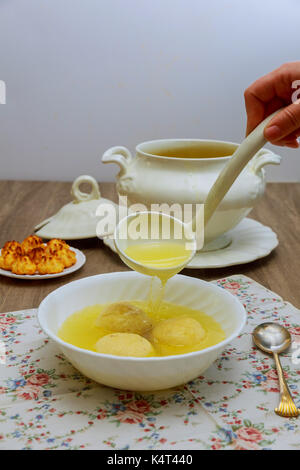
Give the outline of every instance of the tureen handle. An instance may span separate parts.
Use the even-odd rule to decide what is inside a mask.
[[[120,167],[120,171],[118,176],[122,176],[126,171],[129,164],[132,160],[132,156],[130,152],[126,147],[120,146],[110,147],[103,155],[102,158],[102,162],[105,163],[115,163]]]
[[[251,168],[253,172],[257,174],[265,165],[270,164],[279,165],[281,161],[281,156],[278,155],[272,152],[271,150],[267,149],[261,149],[256,155],[256,156],[251,164]]]
[[[96,180],[92,176],[86,175],[82,175],[75,179],[75,180],[72,185],[71,194],[74,198],[76,203],[82,202],[86,202],[92,200],[101,198],[101,196],[98,184]],[[87,183],[91,185],[92,189],[90,193],[86,193],[81,191],[79,188],[81,184],[86,183]]]

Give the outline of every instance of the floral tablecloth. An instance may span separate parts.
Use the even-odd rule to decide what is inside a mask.
[[[37,321],[35,309],[0,314],[0,449],[182,449],[300,449],[300,418],[280,418],[273,411],[278,402],[278,384],[273,359],[257,350],[253,345],[250,333],[258,323],[266,321],[277,321],[286,326],[293,336],[293,347],[289,353],[281,355],[285,373],[297,406],[300,406],[300,311],[273,293],[245,276],[235,275],[214,282],[238,297],[247,309],[248,321],[244,331],[203,375],[184,386],[166,391],[146,393],[136,393],[112,389],[98,384],[81,375],[68,361],[52,342],[41,331]]]

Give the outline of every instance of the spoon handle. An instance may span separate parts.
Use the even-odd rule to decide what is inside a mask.
[[[296,406],[292,398],[287,384],[284,376],[281,364],[279,357],[277,353],[273,353],[275,361],[279,382],[280,392],[280,401],[278,407],[279,408],[275,408],[275,413],[283,417],[297,417],[300,413],[299,409]]]
[[[236,179],[253,156],[263,147],[266,142],[264,135],[264,129],[270,121],[282,108],[269,116],[258,125],[242,142],[233,154],[227,165],[223,169],[207,195],[205,202],[204,217],[204,226],[205,226],[224,197]]]

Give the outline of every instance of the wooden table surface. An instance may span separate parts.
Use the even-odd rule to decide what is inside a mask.
[[[268,256],[254,262],[242,265],[225,268],[215,269],[183,270],[183,274],[200,278],[208,281],[236,274],[243,274],[250,277],[279,295],[299,308],[300,304],[300,286],[298,277],[300,266],[300,183],[268,183],[264,197],[255,209],[251,212],[250,217],[255,219],[270,227],[277,233],[279,240],[279,246]],[[0,181],[0,199],[1,203],[0,212],[0,247],[8,240],[14,239],[20,241],[33,232],[33,227],[46,218],[57,212],[62,206],[71,200],[70,191],[72,183],[56,182]],[[0,276],[0,313],[38,307],[43,298],[52,291],[67,282],[95,274],[128,270],[116,254],[103,244],[101,240],[96,238],[79,241],[72,241],[71,245],[82,250],[85,254],[87,259],[86,263],[79,271],[64,277],[49,280],[33,281],[18,280]],[[101,196],[116,200],[115,184],[111,183],[101,183]]]

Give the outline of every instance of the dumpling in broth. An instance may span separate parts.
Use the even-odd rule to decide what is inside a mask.
[[[103,328],[109,331],[124,333],[131,333],[143,335],[152,328],[152,322],[143,310],[129,302],[117,302],[111,304],[103,310],[97,319],[95,325]]]
[[[136,334],[128,333],[113,333],[100,338],[97,342],[95,347],[98,353],[109,354],[119,356],[146,357],[154,355],[154,350],[151,344],[148,340],[141,336]]]
[[[171,346],[188,346],[200,343],[203,339],[205,335],[205,331],[198,321],[190,317],[180,317],[176,318],[173,318],[162,321],[155,326],[152,331],[152,336],[154,343],[158,343]]]

